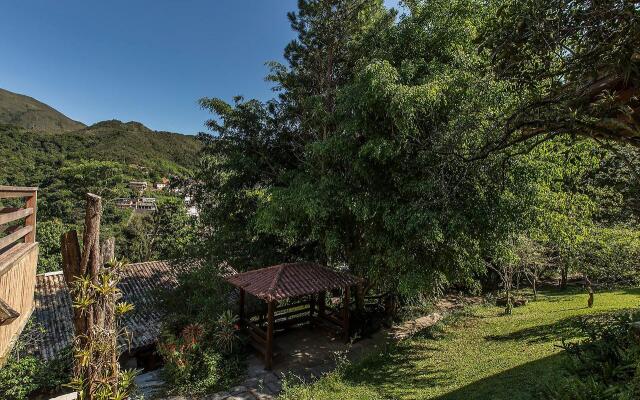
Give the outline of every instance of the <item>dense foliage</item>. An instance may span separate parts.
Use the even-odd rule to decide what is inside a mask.
[[[37,239],[40,243],[39,272],[57,271],[61,268],[60,234],[82,223],[84,215],[84,196],[88,191],[104,198],[103,235],[116,237],[118,256],[134,262],[155,259],[174,258],[185,254],[187,245],[192,241],[195,221],[188,217],[182,197],[166,192],[146,193],[157,198],[159,212],[152,215],[141,215],[117,208],[113,200],[119,197],[130,197],[134,195],[128,187],[130,180],[143,180],[150,183],[157,182],[164,177],[171,177],[174,181],[189,176],[195,164],[200,145],[195,139],[175,134],[151,131],[140,124],[105,121],[84,129],[80,132],[51,134],[26,131],[12,126],[0,126],[0,185],[39,186]]]
[[[442,1],[408,1],[402,16],[384,7],[380,1],[300,0],[298,11],[290,14],[291,26],[299,36],[285,48],[286,66],[273,62],[270,76],[279,97],[265,103],[236,97],[234,105],[215,98],[200,102],[217,117],[208,122],[215,134],[202,137],[205,146],[194,192],[203,211],[202,221],[206,227],[204,252],[215,266],[225,261],[242,270],[294,259],[315,260],[332,265],[345,265],[378,290],[408,295],[431,293],[452,285],[474,288],[485,271],[518,264],[517,238],[524,236],[544,247],[544,254],[565,283],[570,275],[580,273],[599,279],[607,277],[607,248],[632,260],[636,243],[606,233],[609,228],[633,238],[636,218],[637,158],[625,146],[579,139],[559,131],[542,139],[495,142],[510,117],[538,93],[496,66],[495,46],[506,37],[508,15],[536,5],[493,5],[472,0]],[[618,276],[634,274],[637,264],[631,261],[617,264],[624,270]],[[587,254],[595,236],[603,241],[597,256]],[[486,33],[497,27],[503,29],[492,36]],[[539,74],[544,65],[533,64]]]
[[[226,389],[237,383],[239,378],[243,376],[244,358],[240,350],[236,317],[230,313],[224,313],[208,328],[201,324],[187,324],[177,336],[166,331],[159,346],[159,352],[165,361],[163,374],[171,386],[173,391],[195,395]]]
[[[480,42],[492,55],[492,69],[501,77],[516,85],[519,91],[519,106],[505,119],[504,128],[498,131],[492,146],[500,147],[529,138],[545,139],[568,133],[595,138],[639,145],[638,88],[640,81],[640,11],[636,1],[622,0],[595,1],[591,0],[517,0],[503,2],[484,29]]]
[[[41,345],[40,340],[44,329],[30,321],[12,350],[7,361],[0,370],[0,398],[10,400],[26,400],[37,395],[47,395],[56,392],[69,382],[71,373],[72,359],[69,351],[63,351],[58,358],[47,362],[43,361],[30,353],[34,346]]]
[[[572,357],[573,364],[569,375],[564,377],[547,389],[546,398],[553,400],[577,399],[584,400],[619,400],[634,399],[640,397],[640,336],[630,329],[630,323],[639,319],[639,314],[628,311],[592,317],[580,321],[576,325],[586,339],[578,343],[568,342],[562,345]]]

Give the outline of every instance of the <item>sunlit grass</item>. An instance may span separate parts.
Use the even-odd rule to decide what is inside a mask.
[[[577,340],[576,322],[583,316],[640,306],[640,289],[611,291],[596,294],[595,308],[587,309],[587,295],[583,293],[544,292],[537,302],[515,309],[512,316],[504,316],[500,307],[475,307],[469,311],[473,314],[445,328],[445,334],[437,340],[416,337],[379,353],[371,354],[361,361],[323,379],[314,385],[289,390],[285,399],[360,399],[364,400],[375,399],[512,399],[516,400],[535,399],[537,389],[560,375],[565,367],[565,357],[560,346],[562,338]]]

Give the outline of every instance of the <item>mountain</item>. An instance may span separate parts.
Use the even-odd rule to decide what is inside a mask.
[[[41,186],[54,179],[60,167],[84,160],[114,161],[123,165],[140,179],[156,179],[163,176],[187,176],[195,166],[198,159],[197,155],[201,148],[201,143],[194,137],[175,133],[154,131],[135,121],[123,122],[116,120],[104,121],[88,126],[70,119],[54,109],[34,99],[0,89],[0,185]]]
[[[73,120],[51,107],[37,100],[27,96],[0,89],[0,123],[11,125],[33,131],[55,133],[68,132],[81,129],[86,126],[80,122]]]

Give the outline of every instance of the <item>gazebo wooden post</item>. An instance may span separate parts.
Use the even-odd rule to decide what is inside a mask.
[[[273,348],[274,324],[274,317],[275,301],[268,301],[267,326],[266,348],[265,355],[265,365],[267,370],[272,370]]]
[[[350,288],[348,285],[344,290],[344,294],[343,317],[343,333],[345,341],[349,342],[349,322],[350,316],[349,318],[350,295]]]
[[[356,308],[359,313],[363,311],[364,307],[364,295],[362,282],[361,281],[357,283],[356,302]]]
[[[245,318],[245,290],[241,288],[240,290],[239,288],[239,323],[241,327],[244,326]]]
[[[309,308],[310,306],[310,315],[309,313],[310,322],[313,323],[314,321],[314,316],[316,305],[316,299],[315,294],[311,294],[310,297]]]
[[[325,316],[326,298],[326,291],[322,291],[318,293],[318,312],[319,316]]]

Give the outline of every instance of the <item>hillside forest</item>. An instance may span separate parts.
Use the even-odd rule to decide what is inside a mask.
[[[117,242],[117,256],[130,262],[174,258],[185,250],[168,238],[177,232],[183,232],[181,246],[189,245],[194,223],[193,218],[187,216],[183,192],[176,190],[151,191],[154,183],[167,179],[177,188],[192,175],[200,145],[196,138],[165,132],[155,132],[136,122],[123,123],[115,120],[102,122],[71,132],[46,132],[5,124],[0,126],[0,185],[39,186],[37,238],[40,244],[39,273],[61,270],[60,235],[81,225],[84,217],[84,194],[91,192],[105,198],[103,229],[105,235],[115,237]],[[141,196],[156,197],[158,213],[137,213],[130,209],[116,208],[115,199]],[[150,185],[146,193],[131,192],[129,181],[146,181]]]

